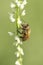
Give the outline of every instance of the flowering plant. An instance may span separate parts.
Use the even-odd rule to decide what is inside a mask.
[[[21,1],[23,0],[16,0],[10,3],[12,4],[10,6],[12,10],[12,13],[9,13],[10,17],[9,17],[12,23],[16,22],[16,28],[17,32],[16,30],[17,34],[15,37],[16,42],[15,45],[17,49],[17,52],[16,50],[15,54],[17,58],[16,63],[15,61],[15,65],[24,65],[22,64],[23,58],[22,57],[24,54],[24,52],[22,48],[21,49],[21,44],[22,46],[23,42],[20,38],[18,33],[18,29],[20,29],[21,23],[24,23],[21,21],[21,17],[25,16],[26,12],[25,14],[25,9],[24,8],[27,3],[27,1],[25,0]],[[11,36],[15,34],[13,32],[9,32],[7,33]]]

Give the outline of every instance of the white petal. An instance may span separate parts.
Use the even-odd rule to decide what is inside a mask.
[[[7,33],[11,36],[14,35],[13,32],[9,32]]]
[[[24,5],[23,2],[20,6],[20,9],[24,9]]]
[[[22,22],[18,16],[18,22],[16,23],[21,24]]]
[[[17,53],[17,57],[21,56],[19,55],[21,54]]]
[[[20,53],[18,52],[15,53],[17,58],[18,57],[20,56]]]
[[[17,41],[15,45],[18,46],[19,43],[21,46],[22,42],[18,36],[15,36],[14,40],[15,39]]]
[[[17,60],[15,63],[15,65],[21,65],[19,61]]]
[[[28,1],[24,0],[23,3],[25,5],[28,3],[26,2]]]
[[[27,2],[28,1],[24,0],[20,6],[21,9],[25,9],[24,8],[27,3]]]
[[[23,49],[21,47],[21,54],[24,55]]]
[[[9,13],[10,17],[9,17],[11,21],[11,22],[15,22],[15,18],[13,16],[14,14],[13,13]]]
[[[18,44],[22,45],[23,44],[20,40],[18,43],[17,41],[15,45],[18,46]]]
[[[19,46],[17,48],[19,52],[23,55],[24,55],[23,49]]]
[[[15,19],[12,17],[10,17],[11,22],[15,22]]]
[[[18,7],[20,7],[21,3],[20,5],[20,1],[17,0],[15,1]]]
[[[25,12],[25,10],[23,10],[22,15],[23,17],[26,13]]]
[[[18,51],[22,50],[21,49],[20,46],[17,47]]]
[[[11,2],[11,3],[10,7],[13,8],[15,7],[15,4]]]
[[[17,3],[18,7],[20,7],[20,2]]]
[[[16,36],[15,39],[17,42],[17,44],[20,43],[20,40],[18,36]]]

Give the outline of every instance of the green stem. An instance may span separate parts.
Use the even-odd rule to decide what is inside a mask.
[[[17,27],[16,32],[17,30],[17,36],[18,34],[18,19],[20,16],[19,10],[20,11],[18,6],[17,5],[16,17],[16,29]]]
[[[19,12],[19,8],[17,6],[16,17],[16,26],[17,36],[18,34],[18,24],[17,21],[18,23]]]
[[[16,17],[16,29],[18,37],[19,36],[18,31],[19,27],[18,29],[18,19],[20,16],[20,12],[19,14],[20,10],[18,6],[17,5]],[[22,58],[22,55],[20,54],[19,60],[21,64],[22,65],[22,61],[20,61],[20,58]],[[20,53],[20,52],[19,51],[19,53]]]

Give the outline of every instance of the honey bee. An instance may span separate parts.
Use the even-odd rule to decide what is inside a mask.
[[[21,37],[22,41],[24,41],[30,38],[30,34],[31,30],[29,25],[26,23],[22,24],[21,25],[22,32],[19,31],[20,35],[21,33],[20,39]]]

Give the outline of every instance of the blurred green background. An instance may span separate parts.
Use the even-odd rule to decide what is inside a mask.
[[[27,0],[28,2],[28,4],[26,6],[26,15],[23,19],[28,23],[30,24],[31,30],[31,35],[30,40],[28,40],[25,42],[24,43],[22,46],[22,47],[24,50],[24,52],[25,54],[23,58],[24,58],[23,61],[23,65],[43,65],[43,0]],[[10,31],[14,32],[15,30],[15,24],[14,23],[10,23],[8,12],[11,12],[10,5],[10,4],[12,0],[0,0],[0,65],[15,65],[16,58],[14,54],[15,50],[15,46],[13,46],[14,38],[9,36],[8,33],[8,31]]]

